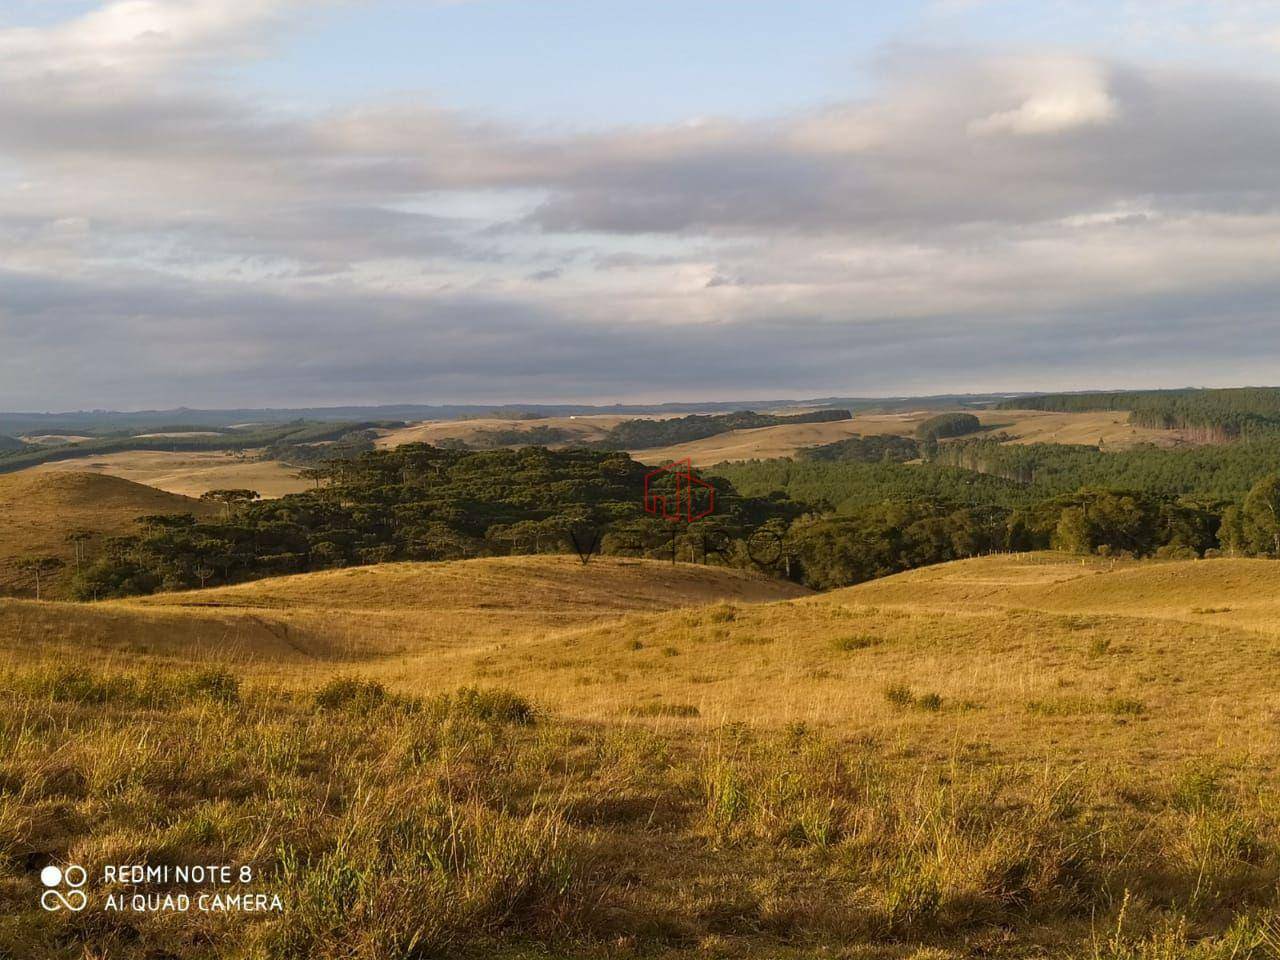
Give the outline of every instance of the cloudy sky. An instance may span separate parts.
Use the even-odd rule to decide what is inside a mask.
[[[14,410],[473,401],[672,400],[1280,382],[1280,7],[1250,0],[897,0],[881,3],[823,0],[0,0],[0,408]]]

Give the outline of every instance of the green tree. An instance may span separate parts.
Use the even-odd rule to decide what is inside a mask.
[[[245,489],[220,489],[208,491],[199,498],[204,501],[222,503],[224,507],[224,518],[229,520],[236,508],[260,499],[260,494],[256,491]]]
[[[1077,507],[1071,507],[1062,511],[1054,530],[1052,543],[1055,549],[1078,554],[1088,554],[1093,552],[1094,547],[1092,526],[1084,509]]]
[[[1255,552],[1272,557],[1280,556],[1280,474],[1271,474],[1262,478],[1254,485],[1245,499],[1243,510],[1245,537]]]
[[[1224,510],[1218,536],[1222,549],[1232,556],[1240,556],[1249,553],[1249,546],[1245,531],[1243,514],[1240,507],[1234,504],[1229,506]]]

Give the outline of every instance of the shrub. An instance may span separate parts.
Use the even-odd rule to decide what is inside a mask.
[[[314,693],[313,702],[317,708],[328,710],[339,710],[361,714],[367,713],[383,704],[388,698],[387,691],[381,683],[373,680],[363,680],[351,677],[336,677],[325,684]]]
[[[1184,770],[1174,783],[1171,798],[1174,808],[1188,813],[1214,807],[1223,791],[1222,774],[1216,769],[1200,765],[1193,765]]]
[[[103,704],[111,702],[136,702],[139,698],[139,685],[135,678],[127,676],[104,677],[82,668],[70,667],[36,669],[20,674],[13,679],[12,686],[17,690],[30,696],[46,698],[56,702],[84,704]]]
[[[177,687],[183,693],[189,696],[210,700],[227,705],[232,705],[240,702],[240,681],[236,676],[224,670],[210,669],[184,675],[178,678]]]
[[[941,710],[943,701],[940,695],[936,693],[928,693],[917,698],[914,705],[919,709],[931,712],[936,712]]]
[[[885,699],[892,705],[900,708],[909,706],[914,703],[915,697],[909,686],[899,681],[888,685],[884,691]]]
[[[446,716],[467,718],[484,722],[527,726],[535,723],[535,711],[530,702],[516,693],[502,689],[482,689],[471,687],[463,687],[452,693],[443,695],[435,701],[436,711]]]
[[[894,867],[888,879],[885,901],[885,908],[890,929],[896,931],[905,931],[932,921],[941,905],[942,895],[937,879],[912,858],[904,857]]]

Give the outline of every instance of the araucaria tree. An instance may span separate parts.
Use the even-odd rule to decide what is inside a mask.
[[[260,494],[256,491],[245,489],[220,489],[208,491],[199,498],[205,501],[223,503],[225,519],[230,519],[236,508],[260,499]]]
[[[47,556],[25,556],[18,559],[15,564],[19,570],[33,578],[36,598],[39,601],[42,597],[42,587],[44,578],[49,574],[63,567],[65,562],[57,557]]]

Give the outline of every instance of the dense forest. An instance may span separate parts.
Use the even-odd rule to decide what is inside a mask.
[[[1222,442],[1280,430],[1280,388],[1234,388],[1230,389],[1196,389],[1041,395],[1007,400],[997,405],[1001,409],[1029,409],[1059,412],[1128,411],[1134,425],[1155,429],[1181,430],[1200,442]]]
[[[924,443],[975,433],[982,429],[981,421],[974,415],[969,413],[944,413],[926,419],[917,426],[916,437]]]
[[[442,560],[529,553],[617,554],[753,567],[819,588],[837,587],[903,570],[992,551],[1055,549],[1122,556],[1200,556],[1219,551],[1280,556],[1280,478],[1267,473],[1233,497],[1171,492],[1154,487],[1085,486],[1062,492],[947,465],[776,460],[723,466],[714,477],[718,509],[702,522],[674,525],[644,513],[644,476],[650,469],[622,453],[587,450],[551,451],[541,447],[481,452],[457,451],[417,444],[321,463],[305,472],[317,485],[306,493],[258,503],[252,491],[213,491],[208,497],[225,504],[221,517],[199,521],[190,515],[143,517],[141,534],[112,539],[77,571],[72,589],[86,599],[207,586],[282,574],[398,560]]]
[[[481,452],[457,451],[416,444],[321,463],[304,473],[316,484],[314,491],[257,503],[253,491],[212,491],[208,498],[225,504],[220,518],[198,521],[190,515],[143,517],[141,534],[114,539],[75,575],[74,591],[85,599],[230,583],[272,575],[397,560],[440,560],[519,553],[607,552],[696,559],[711,551],[720,561],[745,563],[746,540],[758,528],[786,529],[806,508],[778,497],[742,498],[726,481],[718,481],[715,515],[686,528],[646,516],[643,505],[645,476],[651,469],[622,453],[581,450],[557,452],[538,447]]]
[[[820,410],[796,415],[773,415],[742,411],[720,415],[694,415],[664,420],[640,419],[623,422],[610,430],[606,436],[593,445],[599,449],[614,450],[634,450],[654,448],[703,439],[739,429],[750,429],[791,424],[835,422],[852,419],[850,410]]]
[[[716,465],[713,472],[730,480],[743,494],[755,496],[773,491],[840,510],[899,496],[940,496],[1018,506],[1076,491],[1084,487],[1133,490],[1171,496],[1196,496],[1224,500],[1241,500],[1259,479],[1280,469],[1280,435],[1222,445],[1165,449],[1146,445],[1125,451],[1104,452],[1095,447],[1052,444],[1007,444],[994,437],[959,439],[940,445],[931,462],[914,464],[837,462],[807,458],[746,461]]]
[[[454,439],[454,448],[459,449],[491,450],[506,447],[531,445],[542,446],[563,444],[572,439],[572,434],[561,428],[541,425],[523,429],[514,428],[498,429],[482,429],[474,431],[469,440]]]
[[[919,424],[916,430],[916,436],[919,441],[922,454],[929,459],[933,459],[940,445],[941,440],[969,435],[982,430],[982,423],[975,415],[968,413],[945,413],[928,418]]]
[[[806,448],[798,452],[797,457],[803,460],[834,462],[874,463],[884,461],[905,462],[920,458],[920,446],[914,439],[895,435],[866,436],[856,436],[826,444]]]
[[[1163,449],[1145,445],[1128,451],[1104,452],[1095,447],[1049,444],[1002,444],[996,439],[975,438],[944,443],[937,451],[934,462],[1006,479],[1026,486],[1031,497],[1043,497],[1069,492],[1084,486],[1127,488],[1173,495],[1199,495],[1238,500],[1262,477],[1280,468],[1280,435],[1266,435],[1256,439],[1235,441],[1230,444]]]
[[[713,472],[731,482],[744,496],[779,495],[816,505],[835,537],[838,530],[861,531],[867,519],[882,516],[889,505],[945,505],[953,516],[984,517],[992,526],[983,542],[1011,550],[1054,548],[1072,551],[1141,556],[1202,556],[1217,550],[1237,555],[1280,556],[1280,480],[1280,436],[1216,446],[1164,449],[1147,446],[1119,453],[1104,453],[1096,448],[1047,444],[1010,445],[993,438],[961,440],[941,445],[929,463],[839,462],[798,458],[719,464]],[[887,526],[873,537],[859,531],[841,550],[856,549],[871,556],[904,532]],[[845,557],[841,569],[854,569]],[[931,555],[946,556],[941,548]]]

